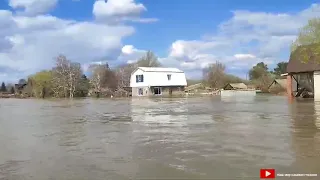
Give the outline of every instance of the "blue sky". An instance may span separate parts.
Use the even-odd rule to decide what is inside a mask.
[[[0,4],[0,81],[12,82],[40,70],[50,68],[54,65],[54,57],[62,53],[72,60],[82,63],[84,70],[92,63],[108,61],[111,66],[133,62],[140,58],[148,50],[153,50],[163,65],[169,67],[176,67],[184,70],[189,78],[201,78],[201,69],[210,63],[219,61],[225,64],[228,72],[243,77],[254,64],[263,61],[272,69],[279,62],[288,60],[290,44],[294,41],[299,30],[309,19],[320,16],[320,6],[317,1],[303,0],[279,1],[271,0],[264,2],[253,0],[225,1],[209,0],[108,0],[2,0]]]

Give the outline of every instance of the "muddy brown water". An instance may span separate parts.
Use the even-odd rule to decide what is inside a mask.
[[[129,179],[259,179],[259,168],[275,168],[277,173],[318,173],[317,180],[320,175],[320,104],[309,101],[296,101],[290,104],[285,97],[261,96],[250,98],[231,98],[207,97],[203,98],[141,99],[102,99],[60,100],[0,99],[0,180],[106,180]],[[309,179],[304,176],[296,179]]]

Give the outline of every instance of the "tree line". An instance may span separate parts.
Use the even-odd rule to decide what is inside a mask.
[[[11,86],[9,90],[3,81],[0,92],[9,92],[19,94],[25,97],[45,98],[50,97],[62,98],[85,97],[89,95],[98,97],[111,96],[129,96],[128,92],[126,89],[130,84],[130,77],[132,72],[139,66],[148,67],[157,67],[161,65],[154,53],[149,51],[135,63],[122,65],[113,69],[109,67],[108,63],[102,64],[93,64],[88,68],[89,72],[89,78],[85,75],[81,67],[80,63],[73,62],[63,55],[59,55],[55,60],[55,65],[52,69],[41,71],[29,76],[28,78],[19,80],[17,87]]]
[[[132,72],[138,67],[160,67],[161,65],[156,56],[150,50],[140,59],[136,63],[121,65],[113,69],[109,67],[108,63],[102,64],[93,64],[89,66],[88,70],[90,74],[88,78],[83,72],[80,63],[70,61],[65,55],[59,55],[55,60],[55,66],[50,70],[44,70],[31,75],[26,79],[20,79],[16,88],[12,85],[7,85],[3,82],[0,89],[0,92],[6,92],[20,94],[25,97],[48,98],[46,97],[64,98],[83,97],[90,96],[99,97],[122,96],[129,96],[127,89],[130,85],[130,77]],[[259,88],[266,87],[274,77],[280,76],[281,73],[285,73],[287,62],[278,63],[277,67],[272,71],[268,71],[267,65],[262,62],[252,68],[249,73],[249,80],[246,80],[225,72],[226,66],[220,62],[216,62],[203,69],[203,78],[202,82],[207,86],[214,88],[220,88],[229,83],[238,83],[243,82],[247,84],[251,82]]]
[[[272,70],[274,71],[269,71],[269,69],[267,65],[263,62],[258,63],[253,67],[249,70],[249,79],[244,79],[225,72],[226,67],[223,63],[219,62],[215,62],[217,63],[209,64],[208,67],[203,69],[203,80],[205,84],[213,88],[221,88],[228,83],[241,83],[250,84],[256,88],[259,89],[267,91],[267,88],[270,84],[276,78],[282,78],[280,74],[286,73],[287,62],[282,62],[278,63],[276,67]]]
[[[94,64],[89,67],[90,75],[88,78],[83,72],[79,63],[70,61],[63,55],[57,56],[55,66],[50,70],[44,70],[36,73],[30,76],[25,80],[23,79],[19,80],[18,85],[25,85],[21,92],[12,85],[6,85],[2,83],[0,88],[0,92],[20,93],[30,97],[67,97],[71,98],[76,97],[84,97],[88,95],[95,96],[124,96],[128,95],[127,87],[129,87],[131,74],[135,68],[140,66],[147,67],[158,67],[162,65],[151,50],[135,63],[121,65],[113,69],[109,67],[108,63],[104,64]],[[268,66],[263,62],[258,63],[248,71],[249,79],[245,79],[226,73],[226,66],[220,62],[216,62],[203,69],[203,78],[202,82],[206,85],[215,88],[220,88],[228,83],[238,83],[242,82],[247,84],[251,84],[257,88],[263,90],[267,90],[267,88],[275,78],[281,78],[281,74],[286,73],[286,69],[288,62],[280,62],[273,70],[269,70]],[[291,45],[291,53],[295,51],[298,47],[303,47],[312,44],[316,44],[311,49],[301,49],[301,60],[308,61],[311,56],[319,56],[320,52],[320,18],[315,18],[308,21],[308,24],[301,29],[297,38]]]

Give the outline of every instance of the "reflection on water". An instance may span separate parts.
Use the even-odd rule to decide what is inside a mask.
[[[316,102],[314,103],[315,117],[316,117],[315,120],[315,126],[318,128],[316,129],[320,129],[320,102]]]
[[[260,168],[276,168],[278,173],[320,173],[320,142],[319,129],[320,105],[311,101],[294,102],[289,105],[286,97],[258,96],[250,98],[229,98],[211,97],[196,98],[112,99],[53,100],[55,101],[4,99],[0,101],[0,154],[0,179],[29,180],[66,179],[70,180],[89,179],[95,180],[116,179],[149,179],[180,178],[199,179],[203,178],[258,179]]]
[[[320,139],[319,118],[320,113],[319,104],[314,102],[311,100],[305,100],[301,101],[297,101],[292,104],[291,114],[293,126],[292,131],[292,142],[293,148],[296,154],[296,159],[295,166],[300,169],[304,172],[320,172],[319,162],[320,158]]]

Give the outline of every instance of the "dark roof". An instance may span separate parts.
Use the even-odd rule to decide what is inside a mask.
[[[247,89],[247,86],[243,83],[227,83],[229,84],[225,85],[223,89],[227,90],[228,89]]]
[[[15,84],[15,88],[18,89],[22,89],[28,84]]]
[[[279,84],[282,88],[286,88],[287,84],[287,79],[276,79],[269,85],[268,89],[269,88],[274,84]]]
[[[299,46],[296,50],[291,53],[289,62],[287,66],[287,73],[294,73],[311,72],[320,70],[320,54],[315,52],[320,52],[320,43],[316,43],[318,44],[314,44],[303,46]]]

